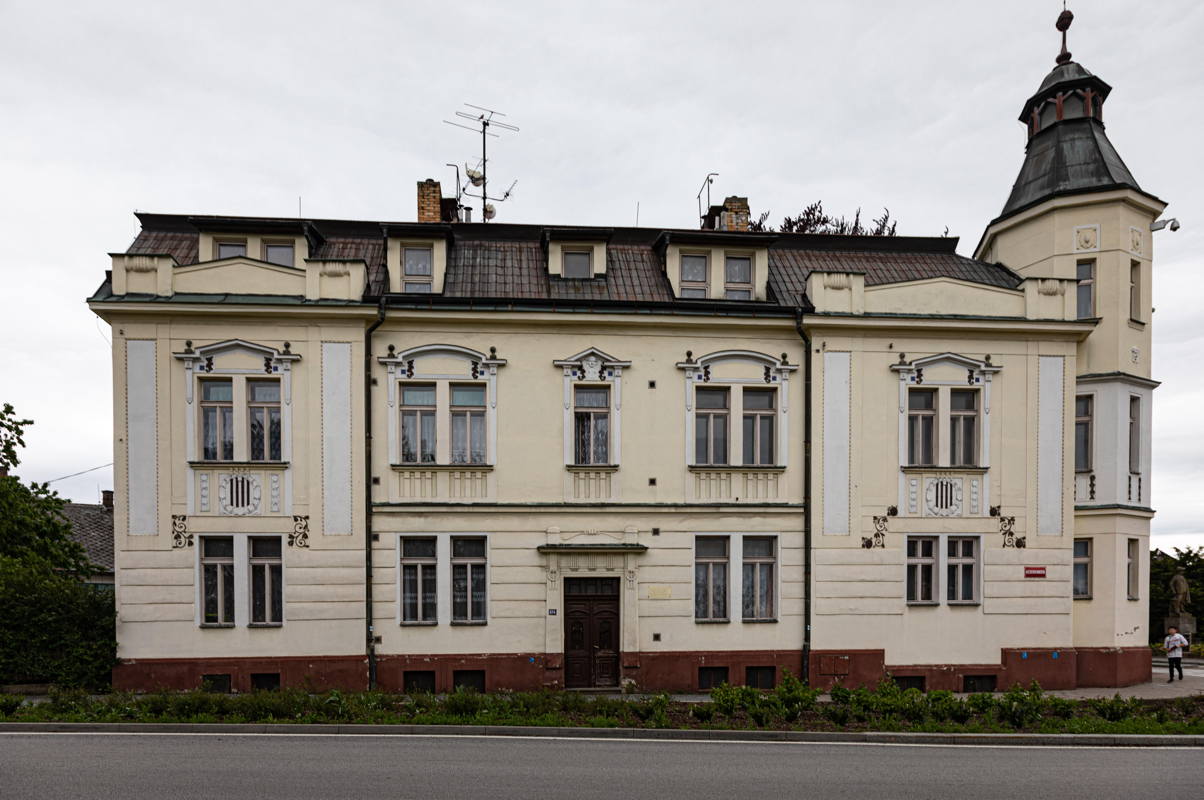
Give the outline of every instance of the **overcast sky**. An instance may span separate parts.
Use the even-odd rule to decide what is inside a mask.
[[[1059,2],[697,2],[341,2],[69,3],[0,1],[0,209],[5,262],[0,272],[0,399],[35,421],[19,472],[24,479],[48,480],[112,461],[109,330],[83,304],[101,281],[111,251],[124,250],[138,231],[132,210],[295,217],[300,196],[305,217],[414,220],[416,181],[430,176],[452,184],[449,162],[475,161],[479,140],[444,123],[464,101],[500,110],[522,131],[496,141],[490,159],[494,184],[519,180],[514,197],[499,208],[499,220],[534,223],[623,225],[662,226],[696,226],[695,195],[707,172],[718,172],[714,193],[748,195],[754,214],[769,209],[773,222],[817,199],[839,212],[892,210],[902,234],[961,236],[959,252],[970,255],[986,223],[998,214],[1021,165],[1025,135],[1016,115],[1055,63]],[[1154,547],[1204,545],[1204,340],[1200,252],[1204,239],[1202,119],[1204,115],[1204,3],[1078,0],[1069,42],[1075,59],[1115,87],[1107,105],[1108,135],[1144,189],[1166,200],[1184,228],[1155,234],[1154,377],[1160,380],[1154,416]],[[113,479],[110,467],[54,484],[65,497],[93,503]]]

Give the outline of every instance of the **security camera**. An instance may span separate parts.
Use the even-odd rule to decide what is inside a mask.
[[[1171,231],[1178,231],[1181,227],[1180,223],[1177,218],[1171,218],[1169,226]]]
[[[1181,226],[1179,220],[1176,218],[1171,218],[1169,219],[1161,220],[1151,223],[1150,228],[1151,231],[1159,231],[1169,226],[1171,231],[1178,231]]]

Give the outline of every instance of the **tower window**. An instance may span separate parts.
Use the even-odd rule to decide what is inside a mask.
[[[1078,280],[1077,293],[1077,318],[1082,319],[1094,318],[1095,314],[1095,294],[1094,290],[1095,268],[1095,260],[1082,260],[1077,263],[1077,276]]]
[[[1130,310],[1129,315],[1132,320],[1137,321],[1141,321],[1142,317],[1141,312],[1141,295],[1140,291],[1141,277],[1141,267],[1139,261],[1133,260],[1130,265],[1130,277],[1129,294]]]

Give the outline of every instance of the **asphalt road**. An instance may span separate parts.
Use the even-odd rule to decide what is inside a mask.
[[[1174,784],[1174,797],[1204,781],[1204,761],[1200,750],[1170,749],[974,747],[487,738],[422,736],[117,734],[21,734],[0,734],[0,798],[110,798],[123,800],[208,798],[274,800],[310,798],[443,798],[504,800],[542,798],[753,798],[894,799],[927,798],[1139,798],[1165,794],[1156,787]]]

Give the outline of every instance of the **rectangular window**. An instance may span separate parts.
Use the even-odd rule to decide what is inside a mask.
[[[743,464],[748,465],[767,466],[775,464],[774,457],[775,422],[776,416],[774,390],[756,390],[748,389],[743,391]]]
[[[708,256],[699,254],[681,254],[680,294],[681,298],[689,298],[704,299],[708,297],[709,270]]]
[[[486,539],[479,537],[453,537],[451,541],[452,545],[452,622],[473,623],[482,623],[486,621]]]
[[[255,380],[247,382],[247,395],[250,443],[250,460],[255,461],[281,461],[281,411],[280,382],[276,380]]]
[[[562,270],[562,277],[566,279],[592,279],[592,250],[566,250],[562,252],[563,261]]]
[[[1075,539],[1073,543],[1073,573],[1072,577],[1073,591],[1073,597],[1077,599],[1092,597],[1092,540],[1088,538]]]
[[[609,387],[577,386],[574,391],[575,446],[574,451],[574,463],[578,465],[609,465]]]
[[[978,414],[978,391],[971,389],[953,389],[950,394],[950,466],[977,466]]]
[[[1140,540],[1136,539],[1127,539],[1127,548],[1126,591],[1128,600],[1135,600],[1139,599]]]
[[[451,458],[452,464],[485,464],[487,452],[486,445],[486,387],[481,384],[470,384],[456,385],[450,386],[451,404],[450,416],[452,441]]]
[[[728,666],[713,667],[699,667],[698,674],[698,685],[700,690],[709,690],[727,684],[729,677]]]
[[[734,300],[752,300],[752,265],[751,258],[747,256],[725,256],[725,299]]]
[[[1092,442],[1093,414],[1093,395],[1078,395],[1075,399],[1075,471],[1091,471],[1093,462]]]
[[[291,243],[265,243],[263,247],[264,251],[264,260],[270,263],[289,267],[293,267],[295,263],[294,256],[294,245]]]
[[[947,542],[946,562],[947,572],[947,590],[946,595],[948,603],[976,603],[978,599],[977,591],[978,555],[978,539],[971,537],[948,537]]]
[[[936,389],[911,389],[908,394],[908,464],[915,466],[930,466],[935,464]]]
[[[201,401],[200,405],[201,421],[202,457],[206,461],[229,460],[234,459],[233,422],[233,385],[230,379],[224,380],[203,380],[200,385]]]
[[[1095,264],[1094,260],[1082,260],[1077,262],[1077,318],[1082,319],[1093,318],[1095,314],[1095,294],[1094,290]]]
[[[217,537],[203,536],[200,541],[203,588],[203,609],[202,620],[205,625],[233,626],[235,621],[234,604],[235,597],[234,586],[234,554],[233,537]]]
[[[1141,421],[1141,397],[1131,394],[1129,401],[1128,458],[1129,472],[1138,475],[1141,471],[1141,441],[1140,437]]]
[[[435,624],[437,620],[436,540],[432,538],[402,538],[401,564],[402,568],[402,621],[406,623]]]
[[[746,669],[746,676],[745,685],[752,688],[769,690],[775,688],[776,682],[776,667],[772,666],[748,666]]]
[[[695,464],[700,465],[728,465],[729,413],[729,389],[704,389],[700,388],[695,390]]]
[[[251,576],[251,624],[256,625],[282,625],[282,568],[281,539],[277,537],[251,537],[249,541],[250,551],[249,565]]]
[[[1130,319],[1137,321],[1141,321],[1141,305],[1140,284],[1141,270],[1139,261],[1131,261],[1130,270],[1129,300],[1130,308]]]
[[[428,247],[405,247],[403,253],[403,270],[404,282],[403,291],[407,293],[428,293],[432,292],[433,272],[433,250]]]
[[[402,428],[401,459],[404,464],[436,463],[436,390],[434,385],[424,384],[403,384],[401,390],[402,395],[401,414]]]
[[[246,246],[245,241],[218,241],[216,244],[216,258],[221,259],[246,256]]]
[[[728,553],[729,541],[728,537],[701,537],[696,537],[695,582],[695,620],[718,621],[726,621],[728,617]]]
[[[922,604],[935,603],[937,598],[935,585],[937,537],[907,537],[906,552],[907,565],[906,580],[906,598],[908,603]]]
[[[774,620],[776,612],[774,575],[776,563],[776,554],[775,539],[771,537],[743,537],[742,589],[742,618],[747,621]]]

